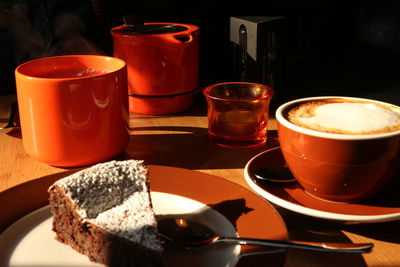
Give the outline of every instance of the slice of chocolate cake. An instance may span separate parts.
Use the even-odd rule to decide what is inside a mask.
[[[149,188],[148,170],[143,161],[131,160],[124,161],[114,161],[98,164],[57,181],[49,189],[51,210],[53,215],[53,229],[56,233],[57,240],[69,245],[79,252],[88,256],[91,261],[111,266],[161,266],[162,245],[157,233],[157,224],[152,207]]]

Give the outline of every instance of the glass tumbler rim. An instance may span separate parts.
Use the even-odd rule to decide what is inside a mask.
[[[254,100],[267,100],[271,98],[273,96],[274,92],[272,88],[271,87],[264,84],[251,82],[220,82],[222,83],[218,83],[207,86],[203,89],[203,93],[207,99],[208,98],[217,100],[228,101],[233,101]],[[220,95],[212,94],[212,92],[211,91],[217,87],[235,86],[238,85],[248,85],[259,88],[262,88],[264,92],[259,96],[247,96],[243,97],[226,95]]]

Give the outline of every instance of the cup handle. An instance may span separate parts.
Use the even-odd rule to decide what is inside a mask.
[[[166,35],[170,42],[177,44],[188,44],[194,41],[194,40],[197,36],[199,32],[198,30],[194,29],[189,29],[189,30],[182,32],[181,32],[174,34],[170,34]]]
[[[193,36],[190,34],[175,34],[177,35],[173,35],[173,38],[177,40],[181,43],[189,43],[193,41]]]

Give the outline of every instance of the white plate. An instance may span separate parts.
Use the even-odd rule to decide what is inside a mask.
[[[220,234],[227,235],[236,235],[254,238],[279,239],[283,240],[287,239],[287,229],[282,219],[277,211],[263,199],[241,186],[216,176],[186,169],[163,166],[149,165],[149,175],[155,211],[158,216],[187,217],[204,224]],[[68,247],[54,240],[54,234],[51,230],[51,218],[48,208],[40,209],[48,204],[48,187],[57,180],[71,174],[74,171],[67,171],[38,178],[0,193],[0,267],[65,266],[74,267],[92,265],[86,258]],[[223,244],[217,244],[207,248],[188,250],[167,245],[164,254],[164,261],[166,266],[200,266],[230,266],[238,261],[238,266],[251,266],[260,261],[266,261],[272,266],[282,266],[285,260],[286,254],[286,249],[268,248],[259,249],[253,246],[227,246]],[[264,227],[264,222],[268,222],[270,227]]]
[[[87,257],[78,253],[68,246],[61,243],[55,240],[55,233],[51,230],[52,224],[52,217],[48,205],[29,214],[16,222],[0,235],[0,266],[6,267],[7,266],[19,267],[24,266],[103,266],[89,261]],[[236,232],[231,223],[221,214],[199,202],[183,197],[165,193],[153,192],[152,197],[154,207],[156,215],[162,215],[171,216],[171,214],[180,214],[184,217],[189,217],[193,220],[200,222],[208,226],[216,232],[222,235],[229,236],[235,236]],[[167,247],[166,259],[169,266],[183,266],[189,261],[191,266],[206,266],[202,264],[207,262],[207,266],[231,266],[235,264],[240,251],[240,246],[220,246],[191,250],[173,247]]]

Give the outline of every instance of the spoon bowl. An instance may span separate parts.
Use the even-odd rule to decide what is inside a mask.
[[[158,230],[161,236],[166,240],[185,247],[192,248],[201,247],[213,244],[217,242],[227,242],[245,245],[254,245],[272,247],[293,248],[317,251],[334,252],[357,253],[364,253],[372,251],[373,244],[369,243],[361,243],[357,244],[349,243],[338,243],[316,242],[293,241],[262,239],[250,238],[228,237],[219,236],[206,226],[186,219],[178,218],[166,218],[158,221]]]
[[[292,182],[296,180],[289,169],[290,168],[288,168],[284,166],[272,166],[268,167],[264,167],[256,169],[253,174],[256,179],[266,181],[272,182],[285,183]]]

